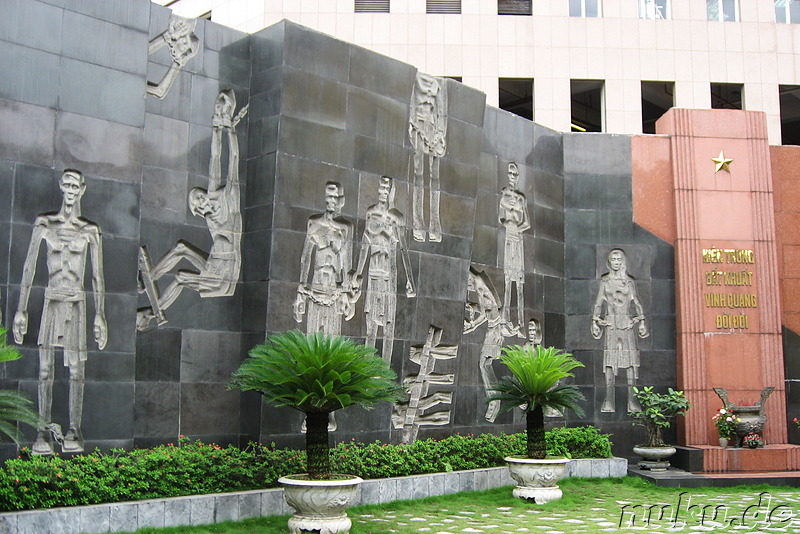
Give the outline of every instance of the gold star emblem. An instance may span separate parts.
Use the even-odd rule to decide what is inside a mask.
[[[734,160],[730,158],[726,158],[721,150],[717,158],[710,158],[716,163],[715,172],[717,174],[721,169],[729,173],[730,173],[729,165]]]

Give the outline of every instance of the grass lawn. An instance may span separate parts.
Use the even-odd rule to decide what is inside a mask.
[[[476,533],[587,533],[633,531],[668,532],[800,532],[800,489],[762,485],[725,488],[670,489],[657,487],[641,479],[627,477],[622,479],[589,479],[571,478],[561,481],[564,498],[542,506],[511,497],[511,487],[379,505],[368,505],[351,508],[348,513],[353,522],[352,534],[416,533],[425,532],[435,534]],[[159,529],[143,529],[137,532],[154,534],[247,533],[286,534],[288,516],[274,516],[216,525]]]

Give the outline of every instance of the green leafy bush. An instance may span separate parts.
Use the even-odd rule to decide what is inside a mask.
[[[223,447],[182,438],[177,445],[169,444],[150,449],[114,450],[108,454],[95,452],[70,458],[38,456],[8,460],[0,473],[0,511],[83,505],[275,487],[280,476],[304,472],[306,468],[306,452],[252,444],[242,449],[233,446]],[[425,439],[408,445],[350,442],[340,443],[330,450],[333,471],[369,478],[381,478],[502,466],[505,456],[523,454],[526,446],[525,433],[510,434],[454,435],[441,440]],[[547,453],[579,458],[596,451],[597,457],[610,456],[609,438],[592,427],[579,428],[556,428],[547,433]]]
[[[562,456],[575,459],[588,458],[606,458],[612,456],[610,436],[602,433],[593,426],[566,428],[555,428],[547,432],[547,455]]]

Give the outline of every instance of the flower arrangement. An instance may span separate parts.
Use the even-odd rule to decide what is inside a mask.
[[[743,444],[750,448],[757,448],[763,446],[763,438],[758,434],[753,432],[749,432],[743,439]]]
[[[800,427],[800,421],[796,416],[793,420],[793,422],[799,429]]]
[[[724,408],[720,408],[712,418],[716,427],[718,434],[720,438],[730,439],[734,437],[737,429],[737,424],[741,419],[731,410],[727,410]]]

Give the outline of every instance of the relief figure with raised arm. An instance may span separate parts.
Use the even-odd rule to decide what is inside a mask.
[[[247,105],[235,115],[236,99],[233,91],[229,89],[220,92],[216,100],[212,124],[211,156],[210,160],[208,189],[196,187],[191,190],[188,197],[189,206],[192,214],[204,218],[212,238],[212,245],[208,253],[181,239],[153,266],[146,246],[139,247],[139,291],[146,293],[151,305],[138,311],[136,325],[138,330],[149,330],[153,318],[160,325],[167,322],[165,310],[171,306],[185,288],[197,291],[202,298],[230,296],[234,294],[240,274],[241,256],[242,217],[240,206],[239,150],[235,127],[247,112]],[[161,294],[155,282],[175,268],[183,259],[197,270],[178,270],[168,287]],[[227,137],[229,144],[228,173],[224,186],[222,180],[221,161],[223,137]]]

